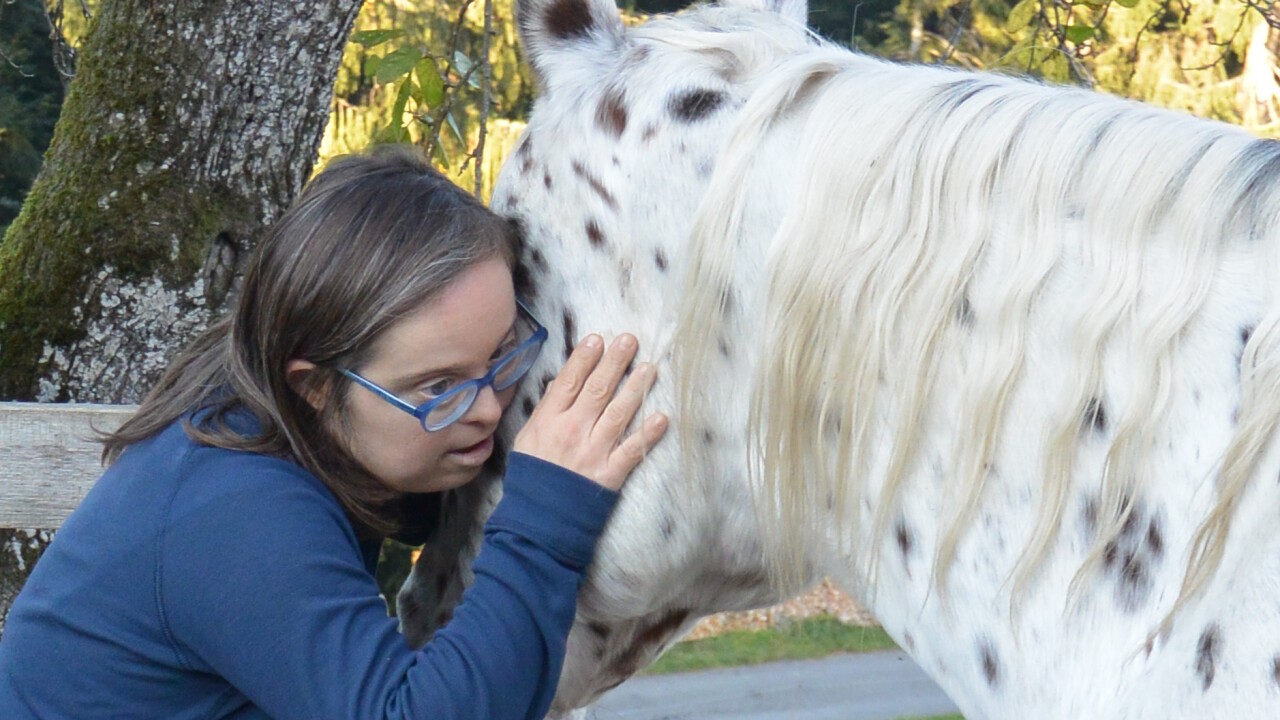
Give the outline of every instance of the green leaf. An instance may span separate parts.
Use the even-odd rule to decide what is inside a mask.
[[[455,118],[451,112],[446,115],[446,120],[450,128],[461,145],[465,148],[467,144],[463,137]]]
[[[1085,25],[1072,25],[1066,29],[1065,35],[1067,39],[1073,43],[1078,44],[1082,43],[1094,37],[1095,33],[1095,28]]]
[[[473,63],[467,56],[460,51],[455,51],[453,58],[454,65],[460,76],[464,76],[471,71]]]
[[[398,91],[396,100],[392,110],[391,123],[395,125],[404,126],[403,116],[406,104],[408,99],[412,93],[414,84],[411,77],[406,77],[402,80]]]
[[[1139,4],[1139,0],[1115,0],[1115,3],[1125,8],[1131,9],[1135,7]]]
[[[377,67],[375,74],[375,80],[380,83],[386,83],[391,82],[411,72],[422,57],[421,53],[415,48],[400,48],[383,57]]]
[[[390,40],[398,38],[404,35],[406,31],[399,29],[383,29],[379,30],[370,30],[354,32],[351,36],[349,41],[369,48],[374,47]]]
[[[1016,33],[1026,28],[1032,20],[1040,12],[1040,0],[1022,0],[1013,7],[1005,24],[1006,32]]]
[[[432,58],[428,57],[422,59],[415,67],[414,71],[420,91],[418,99],[420,103],[427,107],[435,107],[443,100],[445,87],[444,81],[435,62]]]
[[[448,168],[451,164],[451,158],[444,146],[444,143],[438,140],[434,144],[434,149],[433,154],[442,167]]]
[[[409,133],[407,128],[402,125],[397,125],[395,122],[378,130],[374,133],[373,142],[379,144],[386,144],[403,143],[409,141]]]

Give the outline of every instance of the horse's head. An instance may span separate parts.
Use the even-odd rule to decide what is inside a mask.
[[[536,248],[580,238],[620,263],[634,259],[632,274],[645,275],[655,265],[662,280],[680,281],[679,258],[657,256],[657,250],[683,252],[690,227],[736,118],[760,75],[812,41],[804,26],[805,0],[727,0],[674,16],[657,16],[639,27],[627,28],[611,0],[520,0],[517,11],[520,36],[540,89],[526,133],[508,161],[494,193],[494,208],[522,221]],[[763,185],[759,201],[776,208],[782,193]],[[535,255],[529,269],[536,273],[542,264]],[[615,251],[634,252],[635,258],[621,257]]]
[[[762,71],[813,43],[804,26],[804,0],[730,0],[628,29],[611,0],[521,0],[517,13],[521,38],[541,88],[527,131],[504,168],[494,194],[494,209],[514,219],[526,239],[518,283],[552,334],[543,362],[531,375],[546,381],[581,333],[633,331],[641,338],[642,355],[659,363],[660,378],[646,409],[672,413],[677,427],[633,476],[604,536],[583,593],[554,710],[582,707],[650,662],[700,617],[716,611],[756,607],[777,599],[765,571],[748,481],[747,422],[750,398],[744,389],[755,366],[753,314],[768,227],[777,224],[786,190],[767,162],[752,171],[751,189],[737,196],[740,233],[720,235],[723,244],[699,255],[715,263],[717,272],[691,279],[689,240],[722,164],[744,158],[719,158]],[[693,338],[677,329],[693,288],[700,287],[716,300],[715,324]],[[701,354],[705,371],[680,394],[679,355],[693,349]],[[532,409],[537,384],[516,402],[515,422]],[[785,157],[785,132],[760,151]],[[696,418],[680,410],[692,401],[704,410]]]

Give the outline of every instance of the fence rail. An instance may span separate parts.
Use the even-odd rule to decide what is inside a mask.
[[[81,501],[102,471],[100,463],[101,445],[93,441],[95,430],[109,431],[118,427],[135,408],[131,406],[104,405],[0,402],[0,528],[57,528]]]

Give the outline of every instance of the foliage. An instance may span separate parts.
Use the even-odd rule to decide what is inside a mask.
[[[488,34],[485,30],[485,0],[420,0],[414,3],[372,0],[365,4],[343,58],[336,86],[333,112],[321,148],[321,159],[358,150],[371,142],[410,142],[423,146],[438,165],[464,186],[491,187],[497,164],[483,161],[484,140],[496,140],[500,154],[513,143],[518,130],[509,120],[526,115],[533,93],[532,77],[519,59],[514,21],[514,0],[489,0],[492,16]],[[475,163],[484,162],[479,185],[476,180]]]
[[[1166,0],[1125,0],[1134,4],[1112,14],[1100,31],[1108,41],[1090,64],[1099,87],[1111,92],[1210,117],[1237,123],[1242,122],[1244,110],[1238,99],[1251,31],[1264,24],[1262,16],[1236,1],[1205,1],[1179,7]],[[1274,58],[1266,57],[1265,64],[1271,65]]]
[[[1261,14],[1250,10],[1246,0],[989,0],[809,0],[809,22],[820,35],[861,50],[888,57],[1001,70],[1085,85],[1210,117],[1257,126],[1274,122],[1270,115],[1252,123],[1241,76],[1250,30],[1260,22]],[[367,0],[344,54],[330,120],[320,151],[320,161],[379,142],[406,141],[422,145],[461,186],[491,188],[501,160],[518,135],[535,93],[533,77],[520,57],[514,22],[514,0],[492,0],[491,32],[485,33],[485,0]],[[76,0],[63,10],[64,0],[47,0],[61,30],[73,44],[84,32],[87,14],[99,0]],[[680,10],[686,0],[619,0],[628,15]],[[484,59],[489,58],[489,92],[485,95]],[[475,163],[479,154],[483,166],[477,184]]]
[[[63,85],[55,66],[53,48],[48,39],[49,29],[41,0],[17,0],[0,3],[0,135],[0,236],[17,215],[26,194],[41,165],[41,157],[51,140],[63,97]]]
[[[867,627],[847,624],[831,616],[820,616],[787,623],[771,629],[752,631],[732,631],[714,637],[678,643],[641,674],[663,674],[713,668],[747,665],[789,659],[807,659],[824,657],[836,653],[864,652],[898,648],[893,640],[878,626]]]
[[[1280,108],[1256,118],[1252,101],[1276,103],[1280,90],[1265,70],[1254,74],[1264,82],[1250,86],[1246,74],[1249,53],[1256,53],[1255,64],[1268,70],[1275,66],[1275,54],[1262,43],[1249,44],[1255,29],[1266,35],[1266,20],[1255,2],[1248,0],[902,0],[891,14],[880,16],[878,28],[863,26],[858,37],[882,37],[875,51],[887,57],[991,69],[1034,76],[1055,82],[1078,84],[1215,119],[1244,124],[1259,132],[1270,132],[1280,116]]]
[[[1239,0],[1203,0],[1193,3],[1178,3],[1171,0],[1088,0],[1049,3],[1044,0],[1020,0],[1011,10],[1004,28],[1019,41],[1004,58],[1009,65],[1037,71],[1052,80],[1078,80],[1112,92],[1215,116],[1222,113],[1223,102],[1191,100],[1189,95],[1213,93],[1217,86],[1240,72],[1250,29],[1263,19]]]

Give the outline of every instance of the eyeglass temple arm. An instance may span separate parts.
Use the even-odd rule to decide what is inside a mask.
[[[341,373],[377,395],[412,415],[417,416],[417,408],[392,394],[353,371],[342,369]]]
[[[515,301],[520,309],[531,319],[532,319],[539,328],[544,327],[544,324],[537,318],[526,304],[519,297],[515,297]]]

